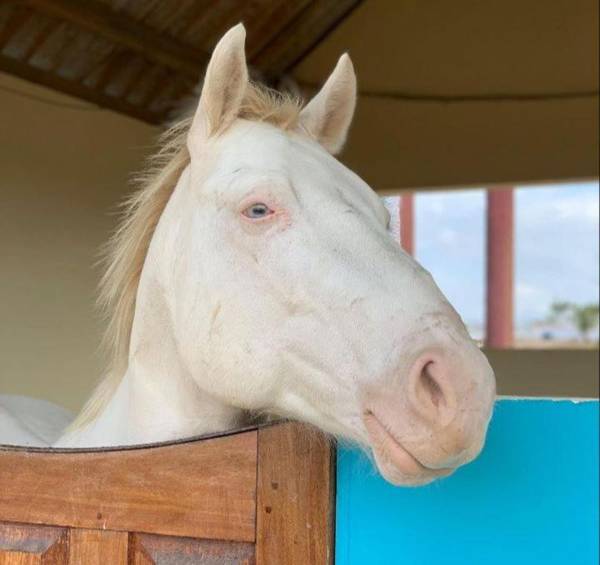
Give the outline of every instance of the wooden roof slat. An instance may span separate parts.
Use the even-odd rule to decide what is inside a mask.
[[[129,81],[132,72],[136,71],[138,67],[139,59],[137,55],[127,51],[123,51],[122,63],[116,69],[114,73],[108,75],[108,80],[104,89],[105,94],[119,98],[123,98],[123,93]]]
[[[82,79],[82,82],[88,82],[91,80],[90,85],[97,85],[106,71],[106,67],[111,64],[111,62],[121,51],[111,43],[107,43],[108,47],[101,52],[93,62],[92,60],[89,70]]]
[[[33,14],[32,10],[31,10],[25,6],[18,5],[15,6],[4,27],[0,32],[0,49],[6,46],[12,38],[30,18]]]
[[[110,82],[118,70],[126,64],[129,55],[121,49],[115,48],[108,56],[105,60],[97,80],[94,86],[95,89],[101,92],[105,92]]]
[[[147,72],[143,73],[139,80],[136,82],[135,86],[127,98],[128,101],[133,104],[140,107],[147,107],[147,102],[153,94],[160,83],[161,78],[168,70],[163,67],[154,65],[147,68]]]
[[[107,3],[111,5],[114,10],[128,13],[131,17],[137,21],[147,23],[147,18],[156,8],[158,6],[166,0],[143,0],[142,2],[138,2],[133,5],[130,3],[125,2],[120,6],[109,0]]]
[[[96,36],[84,30],[78,30],[78,32],[74,37],[70,45],[70,51],[64,59],[62,67],[57,69],[58,74],[75,81],[82,81],[87,74],[89,66],[89,61],[88,56],[91,52],[91,46],[96,42]]]
[[[158,33],[154,29],[120,13],[113,11],[108,7],[93,0],[82,2],[74,0],[22,0],[27,4],[46,13],[68,21],[73,24],[98,34],[122,46],[137,52],[154,61],[171,68],[185,75],[194,80],[198,79],[203,68],[207,61],[207,56],[198,50]]]
[[[81,84],[29,65],[24,65],[12,58],[0,54],[0,71],[15,75],[29,81],[85,100],[101,107],[113,110],[152,124],[157,124],[161,122],[162,116],[135,106],[123,100],[115,98]]]
[[[204,17],[208,8],[210,7],[211,0],[196,0],[195,4],[188,12],[186,21],[182,21],[174,30],[180,37],[185,38],[190,31],[195,28]]]
[[[51,66],[48,70],[51,72],[58,72],[70,53],[73,41],[78,31],[69,25],[62,36],[62,43],[60,47],[53,57],[53,61]]]
[[[167,78],[169,71],[164,68],[156,68],[155,75],[149,79],[149,83],[145,90],[142,94],[140,98],[139,106],[143,108],[150,108],[152,102],[157,95],[161,82]]]
[[[197,0],[177,0],[177,2],[166,2],[163,0],[146,13],[142,21],[160,33],[164,34],[172,38],[179,37],[173,33],[173,29],[179,21],[187,21],[188,17]]]
[[[56,30],[61,24],[60,20],[53,19],[47,21],[47,22],[38,34],[32,43],[27,50],[22,60],[30,61],[37,51]]]
[[[40,44],[35,51],[27,61],[23,58],[28,52],[23,52],[23,57],[15,57],[13,53],[5,51],[5,55],[22,60],[22,64],[27,64],[39,69],[42,69],[47,72],[51,72],[50,70],[54,65],[55,57],[59,52],[64,41],[65,34],[70,24],[61,20],[56,30],[48,35],[43,43]]]
[[[309,50],[343,19],[360,0],[299,0],[293,4],[285,0],[256,0],[252,3],[218,2],[211,0],[158,0],[118,2],[113,0],[11,0],[7,8],[0,6],[2,17],[0,37],[6,44],[0,63],[0,69],[31,81],[150,123],[158,123],[173,108],[192,93],[208,61],[208,52],[231,24],[244,20],[248,30],[247,53],[251,68],[256,60],[267,79],[276,79]],[[32,16],[39,19],[39,25],[32,25],[29,20]],[[146,61],[142,67],[134,63],[140,58]],[[27,41],[16,41],[23,34]]]
[[[143,77],[147,74],[149,70],[149,66],[146,60],[143,59],[136,63],[137,67],[130,73],[125,82],[121,96],[123,99],[127,100],[132,92],[133,92],[140,83]]]
[[[79,80],[87,84],[88,86],[93,87],[95,83],[91,79],[95,76],[97,76],[104,62],[108,57],[114,48],[114,44],[102,37],[92,34],[93,40],[86,50],[85,57],[86,61],[80,73]]]
[[[358,6],[363,0],[335,0],[330,2],[316,1],[311,3],[278,34],[264,49],[251,59],[251,63],[260,69],[271,81],[288,72],[302,59]]]
[[[154,97],[153,95],[145,107],[147,111],[158,113],[162,115],[168,113],[176,102],[181,100],[188,93],[192,91],[187,81],[184,82],[181,76],[173,73],[170,73],[162,80],[157,83],[157,86]]]
[[[286,26],[296,18],[308,5],[312,3],[312,0],[296,0],[295,2],[283,1],[277,2],[268,10],[263,10],[259,13],[255,13],[253,19],[245,22],[248,28],[248,34],[252,36],[253,40],[247,48],[247,55],[250,60],[264,49],[278,34],[282,27]]]
[[[210,53],[224,33],[232,26],[244,20],[242,13],[246,3],[240,2],[238,6],[233,2],[227,2],[223,1],[217,2],[211,0],[208,7],[204,12],[202,18],[196,18],[193,24],[183,32],[182,37],[184,41],[197,45],[199,49]],[[246,48],[248,44],[253,39],[247,35],[246,40]]]

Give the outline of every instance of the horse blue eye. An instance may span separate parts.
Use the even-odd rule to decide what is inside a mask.
[[[250,206],[243,211],[242,214],[247,217],[251,219],[260,219],[268,216],[274,212],[265,204],[261,203],[257,203]]]

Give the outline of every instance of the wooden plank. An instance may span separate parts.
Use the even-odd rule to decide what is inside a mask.
[[[123,100],[110,96],[86,86],[80,82],[76,82],[66,79],[0,54],[0,71],[15,75],[29,81],[64,93],[85,100],[101,107],[121,113],[151,124],[160,124],[163,116],[135,106]]]
[[[313,428],[294,422],[260,429],[258,439],[257,536],[256,547],[257,565],[266,565],[281,563],[288,565],[324,565],[333,563],[333,532],[334,486],[335,482],[333,449],[329,439]]]
[[[121,96],[121,98],[127,100],[131,94],[150,71],[152,68],[148,63],[148,62],[142,59],[141,61],[137,62],[137,69],[130,71],[129,75],[126,80]]]
[[[74,529],[70,531],[69,550],[69,564],[76,565],[127,565],[128,559],[128,534],[124,532],[78,529]]]
[[[98,77],[93,86],[94,90],[104,93],[106,90],[108,85],[119,70],[127,66],[130,61],[132,56],[130,52],[114,48],[105,58],[102,64]],[[83,82],[85,82],[87,77],[83,77]]]
[[[29,62],[36,53],[57,29],[61,23],[59,20],[52,19],[47,21],[43,27],[38,31],[34,40],[28,48],[22,60]]]
[[[207,55],[170,37],[158,33],[152,28],[136,21],[121,12],[114,11],[109,7],[94,0],[87,0],[83,3],[79,0],[24,0],[27,4],[48,14],[65,20],[139,53],[145,57],[175,70],[197,81],[208,59]]]
[[[58,564],[67,562],[67,530],[63,528],[45,527],[20,524],[13,524],[0,522],[0,565]]]
[[[149,111],[155,112],[159,114],[164,114],[168,116],[170,111],[175,107],[172,101],[176,101],[180,104],[190,96],[197,99],[197,95],[194,95],[193,88],[185,78],[180,75],[173,74],[164,78],[164,80],[158,81],[153,95],[149,98],[148,102],[142,101],[141,104],[145,104],[145,108]]]
[[[172,71],[156,66],[149,71],[132,94],[132,102],[139,106],[147,109],[149,106],[149,102],[157,96],[157,92],[161,91],[161,85],[167,80],[169,75]]]
[[[31,17],[33,13],[31,10],[24,6],[16,5],[3,28],[0,32],[0,50],[7,45],[15,34],[24,26]]]
[[[250,10],[249,17],[244,18],[244,23],[246,27],[248,40],[246,47],[247,57],[250,60],[270,43],[279,33],[284,28],[298,16],[313,1],[309,0],[297,0],[293,2],[278,0],[274,1],[270,0],[265,6],[261,6],[255,10]]]
[[[253,543],[233,542],[214,540],[202,540],[187,538],[181,538],[143,534],[134,534],[131,539],[130,554],[130,562],[134,565],[148,565],[156,563],[193,563],[199,565],[255,565],[255,549]]]
[[[20,448],[0,448],[0,518],[7,521],[98,529],[144,532],[171,535],[254,542],[255,534],[257,431],[252,430],[222,437],[133,449],[85,451],[73,450],[28,450]]]
[[[266,74],[268,80],[273,81],[288,72],[334,29],[360,4],[361,0],[336,0],[332,1],[316,0],[311,3],[263,49],[249,61]]]
[[[79,31],[78,29],[72,26],[67,26],[62,31],[59,37],[61,43],[58,49],[53,53],[51,63],[47,69],[49,73],[54,74],[60,69],[68,57],[72,56],[74,49],[74,43]]]

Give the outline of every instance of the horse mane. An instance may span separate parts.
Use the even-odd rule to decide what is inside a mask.
[[[109,364],[107,372],[69,428],[70,432],[81,428],[97,418],[113,396],[127,369],[129,346],[136,302],[137,291],[143,266],[154,231],[180,176],[190,162],[190,156],[187,146],[187,137],[192,121],[192,115],[188,115],[172,125],[158,139],[158,150],[148,158],[143,171],[134,178],[135,191],[121,203],[121,217],[118,227],[102,250],[102,260],[105,270],[100,282],[98,304],[108,322],[102,343],[109,355]],[[286,130],[294,128],[297,124],[302,104],[299,98],[276,91],[255,83],[249,82],[237,118],[268,123]]]

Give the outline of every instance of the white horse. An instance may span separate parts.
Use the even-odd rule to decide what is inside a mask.
[[[494,375],[487,361],[470,338],[462,322],[430,277],[388,234],[389,214],[373,190],[332,156],[343,146],[356,103],[356,80],[349,56],[343,55],[323,88],[303,109],[294,99],[282,97],[249,82],[244,50],[245,30],[240,24],[224,35],[212,55],[195,115],[172,128],[141,190],[130,201],[127,216],[112,242],[109,267],[103,281],[103,298],[112,312],[109,334],[114,350],[113,366],[82,412],[54,445],[68,447],[140,444],[229,429],[242,424],[250,413],[295,418],[371,449],[381,473],[394,484],[423,484],[474,458],[482,447],[495,395]],[[14,437],[44,443],[38,422],[13,430]],[[20,417],[8,398],[0,406],[0,425]],[[58,428],[62,415],[56,412],[53,425]]]

